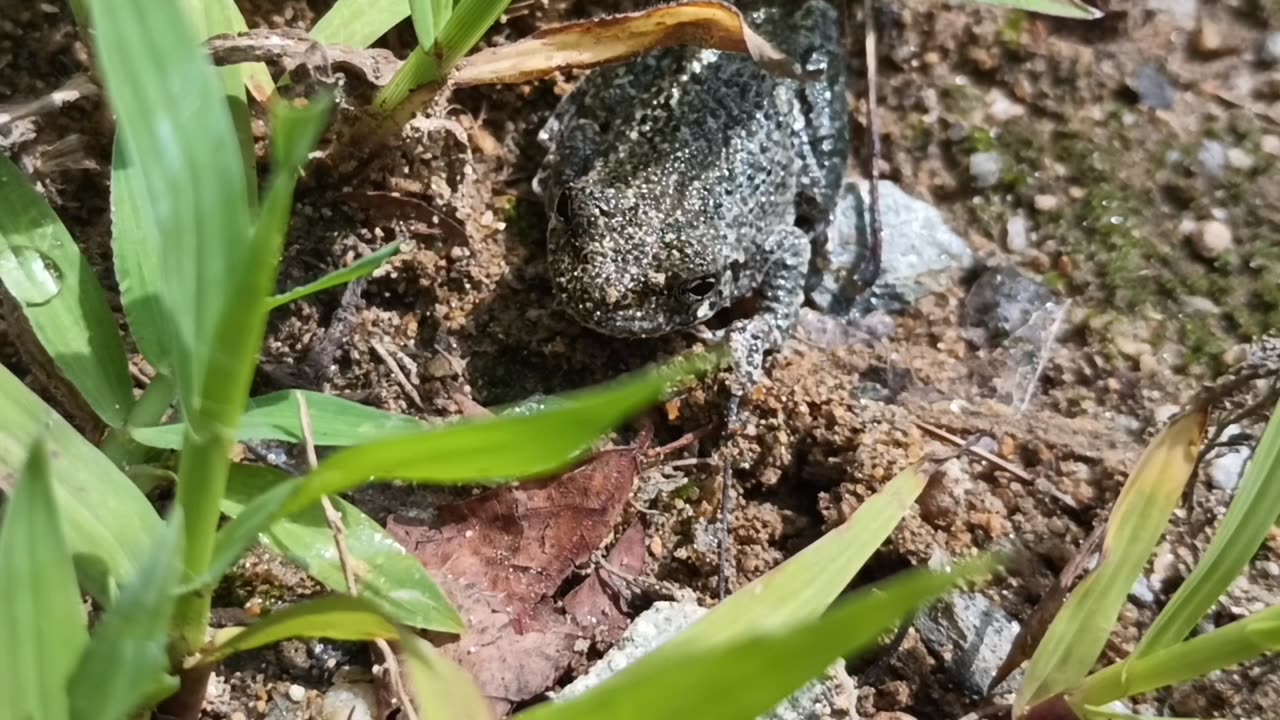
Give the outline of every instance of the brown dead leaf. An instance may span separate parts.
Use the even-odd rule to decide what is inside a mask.
[[[514,705],[548,690],[579,653],[575,645],[586,635],[550,598],[576,566],[585,564],[611,533],[630,496],[648,436],[636,447],[607,449],[577,469],[553,479],[498,488],[466,501],[437,508],[435,519],[429,523],[394,515],[387,519],[387,531],[430,570],[466,622],[467,630],[455,641],[442,645],[442,650],[470,673],[500,718]],[[643,559],[643,532],[640,538]]]
[[[345,72],[380,87],[386,85],[402,63],[390,51],[383,49],[356,49],[345,46],[318,43],[301,30],[283,28],[279,29],[255,29],[233,34],[221,34],[210,37],[204,44],[215,64],[220,66],[257,62],[263,62],[275,66],[288,73],[300,67],[306,67],[314,77],[328,78],[334,70]]]
[[[442,580],[439,584],[467,623],[467,629],[460,637],[438,636],[432,638],[446,656],[466,670],[490,704],[496,717],[506,717],[514,705],[543,693],[561,677],[578,654],[575,645],[581,637],[581,631],[547,598],[516,615],[502,597],[468,583]]]
[[[625,599],[618,592],[618,579],[609,577],[610,570],[602,567],[597,569],[565,597],[563,604],[565,610],[586,632],[591,633],[596,641],[611,645],[621,637],[632,620],[627,614]],[[606,561],[614,571],[630,576],[639,576],[643,573],[646,555],[646,540],[643,526],[638,522],[631,525],[621,536],[608,555]]]
[[[547,28],[512,44],[485,49],[469,57],[453,77],[458,86],[523,82],[546,77],[558,71],[575,68],[589,68],[626,61],[659,49],[678,46],[692,46],[750,55],[766,71],[792,79],[810,79],[798,64],[751,30],[738,10],[729,4],[712,0],[695,0],[636,13],[609,16]]]
[[[436,518],[430,524],[400,516],[388,517],[387,530],[437,576],[472,584],[498,597],[516,616],[554,592],[575,566],[585,564],[610,534],[631,494],[638,468],[641,448],[615,448],[604,451],[579,468],[554,479],[499,488],[472,499],[438,508]]]

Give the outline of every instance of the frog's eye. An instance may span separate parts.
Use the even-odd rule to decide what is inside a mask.
[[[698,300],[703,299],[710,295],[717,288],[717,282],[715,276],[711,275],[705,275],[694,279],[685,284],[683,290],[685,294],[694,299]]]
[[[562,190],[557,198],[555,206],[555,213],[562,222],[568,222],[570,213],[570,200],[568,190]]]

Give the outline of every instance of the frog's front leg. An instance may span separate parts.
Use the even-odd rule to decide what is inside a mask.
[[[730,389],[734,395],[744,395],[761,380],[763,373],[763,358],[766,353],[781,346],[791,332],[804,297],[804,285],[809,262],[811,243],[806,233],[796,226],[787,225],[774,229],[765,243],[764,256],[770,258],[757,289],[761,307],[755,316],[734,323],[728,330],[728,341],[733,367]]]

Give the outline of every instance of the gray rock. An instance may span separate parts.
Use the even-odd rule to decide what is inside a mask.
[[[1213,179],[1220,179],[1225,176],[1228,162],[1227,149],[1222,143],[1214,140],[1205,139],[1197,152],[1197,163],[1202,173]]]
[[[916,620],[915,626],[923,642],[934,652],[949,660],[946,664],[949,674],[964,691],[974,696],[984,696],[988,685],[1006,656],[1020,628],[1020,624],[982,595],[962,592],[946,596],[929,611]],[[1020,669],[998,686],[997,692],[1015,688],[1020,683],[1023,673]]]
[[[1137,97],[1140,105],[1155,109],[1168,109],[1173,106],[1176,95],[1176,89],[1169,80],[1160,66],[1152,64],[1141,65],[1127,83]]]
[[[1211,483],[1215,488],[1233,493],[1243,475],[1252,452],[1247,448],[1234,448],[1223,454],[1208,461],[1206,468]]]
[[[1051,291],[1041,283],[1011,267],[989,269],[981,275],[970,290],[964,305],[964,320],[967,325],[984,329],[993,341],[999,341],[1012,335],[1027,323],[1033,315],[1053,301],[1054,297]]]
[[[938,287],[938,278],[947,271],[968,269],[974,264],[973,254],[966,242],[949,228],[938,210],[928,203],[912,197],[892,182],[879,182],[880,207],[883,233],[880,273],[872,290],[861,297],[852,296],[851,282],[856,271],[865,262],[870,241],[868,182],[850,180],[843,186],[826,245],[818,249],[815,259],[816,272],[809,279],[809,296],[820,311],[841,317],[860,317],[879,309],[889,311],[898,310]]]
[[[1192,30],[1197,26],[1199,13],[1199,0],[1146,0],[1145,4],[1148,9],[1152,11],[1165,14],[1173,20],[1176,26],[1185,30]]]
[[[1266,34],[1259,43],[1258,50],[1258,56],[1260,61],[1267,66],[1274,66],[1280,64],[1280,31],[1274,31]]]
[[[565,699],[575,697],[594,687],[670,639],[707,613],[706,609],[691,603],[657,602],[635,619],[620,641],[586,673],[558,693],[555,699]],[[854,709],[855,691],[852,681],[844,670],[842,661],[837,661],[824,679],[813,681],[782,702],[769,714],[761,716],[761,720],[855,720],[857,716]]]
[[[1130,599],[1136,604],[1145,607],[1151,607],[1155,604],[1156,596],[1150,580],[1145,576],[1139,576],[1133,585],[1129,593]]]
[[[324,695],[320,715],[321,720],[373,720],[378,704],[378,690],[372,682],[335,683]]]
[[[1004,162],[1002,156],[995,152],[975,152],[969,159],[969,169],[971,177],[975,186],[981,188],[989,188],[998,183],[1001,177]]]

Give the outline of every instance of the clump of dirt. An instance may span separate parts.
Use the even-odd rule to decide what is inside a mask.
[[[1241,344],[1280,325],[1280,252],[1268,236],[1280,218],[1280,72],[1256,57],[1264,32],[1276,32],[1280,10],[1270,4],[1204,4],[1188,23],[1134,1],[1109,6],[1107,18],[1089,25],[978,7],[912,0],[880,9],[884,176],[937,205],[987,266],[1021,266],[1071,305],[1059,340],[1046,346],[1032,399],[1024,404],[990,391],[990,367],[1000,348],[963,325],[968,276],[912,305],[880,341],[821,347],[796,339],[775,355],[766,382],[744,405],[746,426],[730,439],[720,435],[724,395],[713,385],[702,386],[652,417],[661,443],[711,428],[701,440],[646,474],[617,531],[639,518],[647,530],[648,565],[656,577],[712,598],[716,587],[721,470],[729,465],[738,497],[729,532],[735,545],[730,586],[741,587],[844,520],[907,463],[925,459],[936,480],[857,581],[866,583],[901,569],[996,548],[1023,548],[1027,559],[983,594],[1014,618],[1025,619],[1094,526],[1101,522],[1150,431],[1209,376],[1242,360]],[[699,345],[690,335],[632,342],[605,338],[576,325],[553,308],[542,242],[545,216],[528,183],[541,158],[536,132],[574,77],[556,81],[457,91],[443,114],[410,122],[399,139],[354,158],[335,137],[300,185],[279,287],[289,289],[397,240],[403,252],[367,280],[292,304],[272,315],[256,392],[301,385],[422,417],[454,417],[476,403],[494,406],[601,381]],[[0,148],[31,171],[112,294],[107,199],[112,124],[101,101],[87,101],[0,131]],[[362,649],[295,644],[237,660],[211,689],[210,717],[298,717],[317,712],[317,696],[340,666],[370,664]],[[954,719],[988,704],[954,682],[946,659],[911,629],[895,649],[865,661],[860,712]],[[0,19],[0,100],[35,98],[89,67],[67,7],[43,4]],[[1230,498],[1230,489],[1203,487],[1180,513],[1152,563],[1148,590],[1134,593],[1106,655],[1122,658],[1199,556]],[[1139,707],[1160,714],[1263,716],[1280,700],[1280,683],[1260,664],[1143,698]],[[317,590],[281,564],[256,555],[243,562],[217,596],[228,620]],[[1272,538],[1206,624],[1219,625],[1280,600],[1280,539]],[[70,416],[78,411],[10,316],[0,320],[0,359]],[[518,5],[485,42],[505,43],[550,22],[631,6],[557,2]],[[435,506],[441,494],[382,485],[353,494],[353,500],[380,522]],[[250,27],[310,27],[325,3],[242,1]],[[854,125],[863,125],[860,3],[847,4]],[[49,161],[49,148],[78,137],[74,166]],[[1004,467],[963,452],[943,432],[990,452]],[[382,43],[403,56],[414,40],[402,27]],[[866,147],[858,146],[850,165],[865,168]]]

